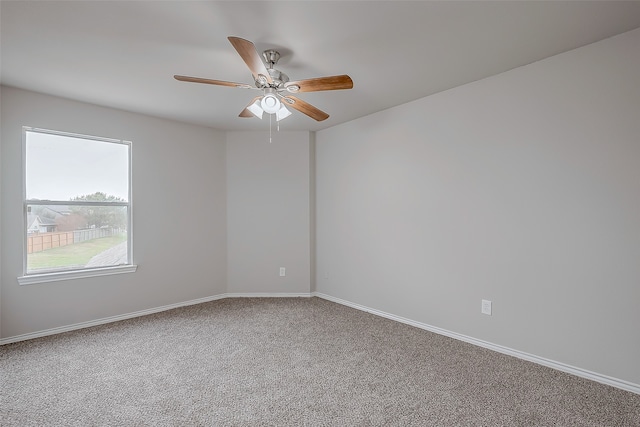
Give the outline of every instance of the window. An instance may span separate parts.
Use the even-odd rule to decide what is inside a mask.
[[[135,271],[132,261],[131,202],[131,142],[24,127],[23,133],[24,183],[24,276],[18,279],[21,284]]]

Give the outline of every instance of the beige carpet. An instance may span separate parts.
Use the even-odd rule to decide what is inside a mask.
[[[317,298],[252,298],[221,300],[124,321],[0,347],[0,426],[443,426],[640,426],[640,396],[375,316]]]

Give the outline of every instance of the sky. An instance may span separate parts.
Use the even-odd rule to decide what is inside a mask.
[[[128,155],[129,145],[67,136],[27,131],[26,142],[26,199],[54,200],[67,201],[74,197],[101,192],[128,200],[128,188],[129,170]]]

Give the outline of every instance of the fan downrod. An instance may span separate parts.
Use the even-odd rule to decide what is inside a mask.
[[[270,49],[268,50],[263,51],[262,55],[265,60],[265,62],[269,65],[268,68],[273,68],[277,63],[280,58],[280,54],[277,50]]]
[[[264,59],[267,66],[267,70],[273,82],[272,84],[266,84],[263,82],[256,81],[256,87],[261,88],[272,87],[278,89],[282,89],[284,84],[289,81],[289,77],[284,73],[274,68],[281,56],[279,52],[272,49],[267,50],[263,51],[262,55]]]

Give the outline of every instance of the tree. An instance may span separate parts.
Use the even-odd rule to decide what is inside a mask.
[[[70,206],[72,213],[80,215],[85,218],[87,228],[94,228],[107,227],[119,229],[125,229],[127,224],[126,215],[126,207],[120,206]],[[125,200],[112,195],[108,195],[102,191],[87,195],[77,196],[71,199],[71,201],[84,201],[103,202],[107,203],[112,202],[125,202]]]
[[[73,212],[66,215],[58,217],[56,220],[57,230],[60,231],[72,231],[87,228],[87,221],[83,214],[78,212]]]

